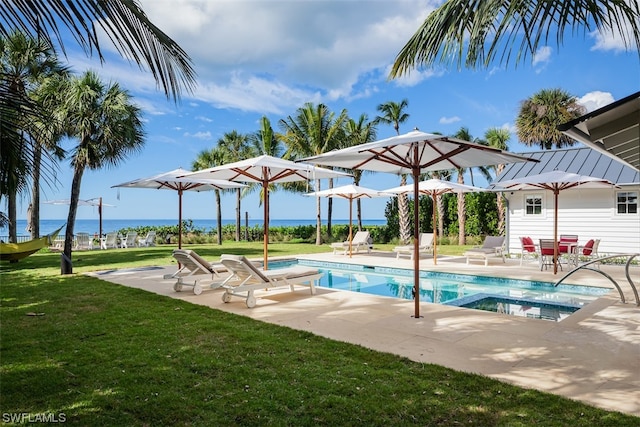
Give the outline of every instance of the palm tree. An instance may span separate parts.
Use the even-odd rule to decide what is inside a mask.
[[[192,163],[192,170],[198,170],[210,168],[224,164],[224,152],[218,147],[208,150],[204,150],[200,152]],[[216,202],[217,214],[217,240],[219,245],[222,245],[223,236],[222,235],[222,222],[221,199],[221,190],[217,189],[214,189],[214,193]]]
[[[64,102],[59,111],[61,118],[67,122],[66,129],[67,136],[78,139],[78,143],[71,152],[71,163],[73,171],[69,212],[66,227],[62,267],[62,274],[72,274],[71,257],[74,227],[83,173],[86,168],[94,170],[117,165],[130,154],[141,149],[145,141],[139,107],[135,106],[128,92],[115,83],[107,85],[101,81],[96,73],[89,71],[82,75],[71,79],[64,93]]]
[[[431,13],[397,55],[390,74],[392,78],[401,76],[413,70],[433,66],[436,62],[445,63],[456,62],[459,69],[463,63],[466,68],[487,67],[498,57],[500,62],[508,63],[513,57],[516,64],[526,59],[528,55],[533,56],[540,46],[555,38],[559,47],[562,43],[564,34],[580,32],[586,34],[596,29],[602,33],[613,33],[621,38],[628,49],[640,51],[640,7],[638,3],[621,0],[605,1],[598,0],[506,1],[487,1],[470,3],[465,0],[447,0],[437,9]],[[517,41],[521,41],[518,50],[512,51]]]
[[[484,137],[488,146],[505,151],[509,150],[507,144],[511,136],[510,132],[506,129],[502,128],[490,128],[485,133]],[[506,219],[506,212],[503,193],[497,193],[498,223],[498,232],[503,235],[505,231]],[[502,172],[505,166],[504,164],[499,164],[490,166],[487,168],[495,170],[495,176],[499,176]]]
[[[465,245],[466,208],[466,204],[465,195],[461,192],[457,194],[457,208],[459,229],[458,244],[461,245]],[[468,128],[462,126],[454,136],[456,138],[471,142],[477,143],[481,142],[476,138],[472,137]],[[462,168],[457,168],[457,182],[460,184],[465,184],[464,179],[464,175],[468,169]],[[472,174],[471,167],[468,171]]]
[[[340,146],[344,138],[343,126],[348,117],[347,111],[343,109],[337,117],[326,105],[320,104],[306,103],[303,107],[299,108],[295,117],[290,116],[279,121],[279,125],[282,130],[281,138],[287,149],[285,156],[292,158],[299,156],[304,157],[322,154]],[[317,220],[316,245],[322,244],[321,201],[317,198]],[[320,191],[320,181],[316,179],[316,191]]]
[[[248,136],[234,130],[226,133],[217,141],[217,146],[223,153],[225,163],[230,163],[246,159],[252,157],[255,153],[251,151],[251,149],[248,143]],[[236,241],[241,241],[241,200],[243,196],[242,189],[237,187],[236,192]]]
[[[577,101],[576,97],[561,89],[543,89],[521,103],[520,111],[516,119],[517,134],[520,141],[529,146],[540,144],[541,149],[560,148],[573,145],[575,141],[570,137],[557,130],[558,125],[566,123],[583,115],[587,111]]]
[[[3,99],[0,105],[0,134],[2,139],[1,162],[3,171],[1,175],[0,197],[6,196],[7,200],[10,241],[16,241],[17,234],[16,219],[16,204],[17,194],[26,190],[29,176],[33,177],[35,198],[39,195],[39,180],[41,159],[45,133],[38,131],[38,123],[45,123],[48,110],[43,108],[31,97],[40,84],[48,77],[66,72],[65,68],[61,66],[51,45],[39,39],[34,39],[20,32],[14,31],[6,37],[0,37],[0,84],[2,88]],[[39,219],[38,206],[34,206],[32,212],[38,220],[33,223],[37,230]]]
[[[381,123],[393,126],[397,134],[400,135],[400,124],[408,120],[409,116],[405,111],[408,106],[408,100],[404,99],[399,103],[391,101],[377,105],[377,111],[381,113],[374,121],[376,124]],[[402,244],[408,244],[411,236],[410,219],[410,215],[408,205],[408,198],[406,194],[398,195],[398,212],[399,220],[400,240]],[[406,185],[407,178],[407,174],[401,174],[401,186]]]
[[[64,53],[64,42],[69,37],[63,37],[60,27],[65,27],[89,56],[95,51],[103,62],[102,47],[97,36],[99,32],[97,26],[103,31],[121,55],[134,61],[142,68],[145,64],[167,96],[177,100],[183,90],[192,91],[195,84],[195,74],[189,56],[180,46],[151,22],[147,17],[138,2],[129,0],[113,0],[109,1],[79,0],[72,3],[65,0],[15,0],[0,3],[0,36],[7,36],[16,28],[51,45],[54,37]]]
[[[369,121],[367,114],[362,113],[359,117],[357,121],[351,118],[349,118],[345,124],[345,147],[339,147],[344,148],[347,146],[355,146],[374,141],[376,140],[377,130],[375,121]],[[358,230],[362,231],[362,219],[361,198],[356,199],[356,203]],[[356,169],[348,172],[352,174],[355,185],[359,185],[364,170]]]

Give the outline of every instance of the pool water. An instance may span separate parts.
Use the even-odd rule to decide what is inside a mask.
[[[492,311],[515,315],[559,321],[594,300],[610,291],[609,289],[575,285],[560,285],[556,287],[551,283],[545,282],[426,271],[420,271],[420,301]],[[319,283],[319,287],[413,300],[413,270],[335,263],[307,260],[272,261],[269,265],[273,269],[294,265],[305,265],[317,267],[324,274]]]

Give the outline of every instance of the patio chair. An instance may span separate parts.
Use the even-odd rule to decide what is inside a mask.
[[[353,237],[351,242],[351,246],[352,252],[358,253],[361,248],[365,248],[369,254],[371,250],[370,235],[369,231],[358,231]],[[337,242],[330,244],[333,250],[333,254],[338,254],[336,253],[341,252],[345,255],[349,253],[349,241],[347,240],[343,242]]]
[[[156,231],[152,230],[148,232],[146,236],[138,241],[138,246],[141,247],[146,247],[155,246],[156,235]]]
[[[570,235],[562,234],[559,239],[558,246],[558,251],[560,256],[559,260],[567,264],[574,264],[576,263],[578,240],[578,235]]]
[[[83,232],[80,232],[76,233],[76,243],[75,248],[78,250],[89,250],[93,249],[93,243],[92,239],[89,234],[90,233]]]
[[[229,274],[228,270],[220,263],[215,264],[205,260],[195,252],[191,250],[179,249],[174,249],[171,255],[179,262],[180,268],[174,273],[169,275],[165,275],[163,279],[178,279],[173,287],[174,291],[180,292],[184,286],[192,287],[194,295],[201,295],[203,288],[196,276],[208,276],[200,280],[211,280],[210,289],[214,289],[220,287]],[[193,282],[186,283],[184,278],[194,278]]]
[[[232,296],[245,297],[246,307],[251,308],[256,305],[255,290],[289,286],[291,291],[294,292],[294,285],[304,285],[309,287],[311,294],[315,294],[315,283],[324,275],[315,268],[310,267],[296,266],[273,270],[260,270],[244,256],[237,255],[223,254],[220,262],[231,272],[231,276],[221,285],[225,290],[221,300],[226,303],[230,302]]]
[[[122,247],[125,248],[129,248],[136,247],[137,245],[137,232],[128,232],[125,238],[122,242]]]
[[[543,267],[545,270],[550,266],[554,266],[554,261],[555,241],[552,239],[539,239],[540,257],[540,270],[542,271]],[[562,265],[558,261],[558,266],[562,271]]]
[[[587,262],[595,260],[601,257],[598,251],[598,247],[601,240],[599,239],[590,239],[585,245],[577,247],[577,256],[581,261]],[[600,268],[600,261],[593,264],[598,268]]]
[[[505,237],[503,236],[486,236],[482,246],[480,247],[470,249],[464,252],[464,256],[466,257],[466,262],[468,265],[471,259],[479,259],[483,260],[486,267],[490,257],[501,257],[503,262],[506,262],[503,248]]]
[[[418,256],[423,253],[433,253],[433,233],[420,233],[419,239]],[[412,261],[414,258],[414,245],[409,245],[397,246],[392,249],[396,254],[396,258],[398,259],[402,256],[408,256]]]
[[[102,239],[101,240],[101,248],[103,249],[116,248],[118,247],[118,236],[117,232],[110,232],[106,234],[106,236]]]
[[[520,266],[522,266],[525,259],[534,259],[538,260],[539,256],[538,255],[538,249],[531,237],[526,236],[524,237],[520,237],[521,247]]]

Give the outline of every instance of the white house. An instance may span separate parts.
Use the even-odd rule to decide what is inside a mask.
[[[590,148],[571,148],[523,154],[536,159],[539,163],[530,162],[509,164],[493,183],[542,173],[554,170],[559,170],[609,180],[620,188],[602,189],[577,188],[560,191],[558,199],[558,234],[579,235],[579,244],[584,244],[590,239],[600,239],[599,255],[618,253],[640,253],[640,172],[611,157]],[[508,203],[506,241],[508,253],[520,253],[521,249],[520,237],[529,236],[537,243],[539,238],[552,239],[554,231],[554,194],[548,190],[504,191]]]

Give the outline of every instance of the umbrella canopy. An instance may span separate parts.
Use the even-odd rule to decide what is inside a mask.
[[[103,232],[103,225],[102,207],[114,207],[115,205],[106,204],[102,202],[102,197],[95,198],[84,200],[78,200],[78,206],[97,206],[99,215],[99,235],[102,236]],[[46,201],[42,203],[48,204],[59,205],[70,205],[70,199],[61,199],[59,200]]]
[[[268,268],[269,208],[269,185],[273,183],[304,181],[314,179],[343,177],[351,175],[345,173],[324,169],[311,164],[295,162],[267,155],[256,157],[186,174],[185,177],[198,179],[209,178],[216,178],[249,183],[260,183],[263,188],[264,200],[263,204],[264,214],[264,247],[263,251],[264,263],[264,269]]]
[[[117,187],[132,188],[163,189],[177,191],[179,200],[178,223],[179,234],[178,239],[178,247],[181,248],[182,236],[182,196],[184,191],[208,191],[218,189],[225,189],[245,187],[247,185],[216,179],[203,179],[183,178],[182,176],[191,172],[181,168],[156,175],[151,177],[138,179],[120,184],[111,186],[113,188]]]
[[[482,188],[436,179],[431,179],[419,182],[418,189],[420,194],[429,195],[433,201],[433,258],[434,264],[437,264],[437,243],[436,220],[436,205],[437,197],[448,192],[458,192],[462,193],[471,192],[481,192],[486,190]],[[413,192],[415,187],[412,185],[406,185],[386,190],[383,190],[387,193],[393,193],[397,194]]]
[[[351,184],[343,186],[306,194],[306,196],[325,197],[337,197],[349,200],[349,234],[348,238],[349,244],[349,254],[352,258],[352,251],[351,242],[353,237],[352,228],[352,205],[354,200],[365,198],[384,197],[392,197],[396,195],[358,186]]]
[[[419,178],[421,173],[432,171],[529,161],[537,161],[490,147],[440,135],[426,133],[416,130],[408,133],[327,153],[302,160],[316,164],[353,169],[360,169],[400,174],[409,174],[413,177],[414,194],[415,200],[419,194]],[[415,318],[419,317],[419,257],[414,257]],[[414,252],[419,253],[419,211],[417,203],[414,212]]]
[[[608,180],[556,170],[549,172],[498,182],[492,185],[509,191],[516,190],[533,190],[540,189],[552,191],[554,196],[554,274],[557,274],[558,240],[558,196],[560,191],[567,190],[579,187],[586,188],[613,188],[617,186]]]

